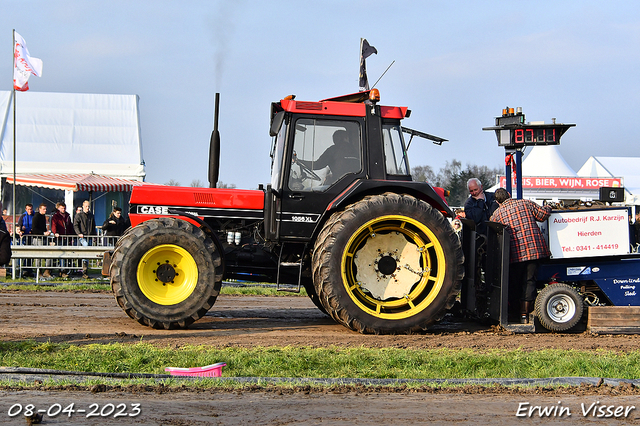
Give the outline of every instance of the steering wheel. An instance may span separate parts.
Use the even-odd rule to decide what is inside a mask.
[[[302,162],[297,160],[297,157],[294,152],[293,160],[307,176],[313,180],[320,181],[323,179],[319,176],[311,169]]]

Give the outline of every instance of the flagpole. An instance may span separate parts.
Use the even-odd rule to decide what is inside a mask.
[[[16,93],[15,86],[12,80],[13,110],[13,183],[12,206],[12,236],[13,244],[16,245],[16,229],[15,231],[16,223]],[[16,68],[15,59],[15,29],[13,29],[13,44],[12,48],[13,66],[13,72],[15,75],[15,66]]]

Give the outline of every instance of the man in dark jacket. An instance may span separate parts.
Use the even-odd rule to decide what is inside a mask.
[[[48,236],[51,232],[47,230],[47,222],[46,218],[47,208],[46,204],[43,203],[39,205],[38,210],[34,215],[32,220],[31,235],[41,235]]]
[[[8,233],[9,233],[6,222],[4,219],[4,218],[1,214],[0,217],[0,230],[2,230]],[[0,211],[3,211],[2,201],[1,203],[0,201]]]
[[[76,214],[73,221],[73,225],[75,232],[79,238],[79,243],[84,246],[91,245],[91,239],[85,238],[91,235],[95,235],[95,228],[96,228],[94,216],[90,209],[90,201],[84,200],[82,206],[82,211]],[[83,278],[88,278],[88,261],[83,258],[82,264]]]
[[[73,242],[68,236],[74,235],[74,230],[70,215],[66,210],[66,205],[63,201],[56,203],[56,211],[51,218],[51,229],[57,240],[57,245],[64,245],[73,244]],[[60,274],[61,278],[67,278],[69,273],[67,270],[62,270]],[[60,259],[60,266],[68,266],[68,261],[64,259]]]
[[[114,207],[113,211],[104,223],[103,222],[102,229],[106,236],[121,236],[129,225],[125,219],[122,215],[122,209],[119,207]]]
[[[12,253],[11,248],[11,236],[5,230],[0,230],[0,265],[4,265],[8,264],[11,258]]]
[[[487,235],[487,223],[493,212],[498,208],[498,204],[495,199],[494,194],[483,190],[483,186],[480,180],[476,178],[472,178],[468,180],[467,185],[470,195],[465,203],[464,210],[466,218],[474,221],[476,225],[476,233]]]
[[[35,236],[47,236],[51,234],[51,232],[47,230],[47,220],[46,218],[47,208],[46,204],[43,203],[39,205],[38,210],[34,215],[32,221],[31,235],[34,236],[31,243],[35,245],[43,245],[43,238]],[[50,270],[46,268],[42,275],[43,278],[47,278],[51,277]],[[51,260],[47,259],[45,263],[46,266],[51,266]]]
[[[82,211],[76,214],[73,221],[73,225],[75,233],[77,234],[79,238],[84,239],[86,236],[95,235],[95,228],[96,228],[94,216],[90,209],[90,205],[89,201],[85,200],[82,206]]]

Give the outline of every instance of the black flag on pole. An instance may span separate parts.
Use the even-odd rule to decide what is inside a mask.
[[[364,91],[369,90],[369,86],[366,71],[366,63],[365,61],[370,55],[378,53],[375,47],[369,45],[366,39],[361,39],[361,45],[360,66],[359,85],[360,91]]]

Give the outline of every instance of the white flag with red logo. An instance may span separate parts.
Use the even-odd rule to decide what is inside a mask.
[[[42,60],[30,56],[24,39],[16,32],[14,32],[15,37],[14,56],[14,89],[20,91],[26,91],[29,89],[28,84],[28,79],[31,74],[40,77],[42,73]]]

